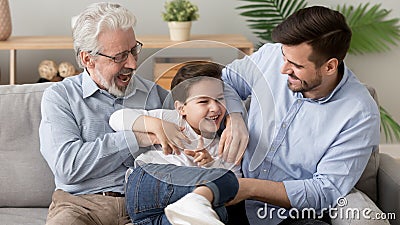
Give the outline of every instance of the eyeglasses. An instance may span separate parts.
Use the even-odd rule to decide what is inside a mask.
[[[117,54],[114,56],[109,56],[101,53],[99,52],[95,54],[98,55],[106,57],[111,59],[116,63],[120,63],[126,61],[130,53],[134,56],[136,56],[141,52],[143,44],[141,42],[137,41],[136,46],[135,46],[131,49]]]

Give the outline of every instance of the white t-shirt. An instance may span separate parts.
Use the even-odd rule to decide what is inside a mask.
[[[185,149],[195,150],[197,148],[198,140],[198,136],[199,136],[187,122],[179,117],[179,113],[175,110],[165,109],[146,110],[132,109],[121,109],[112,114],[109,121],[110,126],[116,131],[127,130],[131,130],[132,126],[139,114],[154,117],[177,124],[185,128],[183,132],[191,141],[190,144],[183,142]],[[197,166],[197,164],[193,162],[193,157],[186,155],[182,151],[180,155],[171,154],[167,155],[164,154],[160,145],[153,145],[152,149],[138,156],[135,160],[136,164],[146,163],[163,164],[172,164],[180,166]],[[223,168],[231,170],[237,177],[241,177],[240,166],[223,161],[218,155],[218,149],[219,137],[217,136],[213,139],[203,138],[204,144],[204,148],[207,149],[214,160],[202,167],[209,168]]]

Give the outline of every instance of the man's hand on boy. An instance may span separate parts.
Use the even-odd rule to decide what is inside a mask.
[[[238,165],[239,165],[243,156],[245,150],[248,144],[249,136],[248,130],[246,125],[241,114],[242,113],[232,113],[227,116],[226,121],[226,127],[222,133],[219,144],[218,149],[218,155],[228,162],[233,162]]]
[[[147,147],[156,144],[160,144],[160,142],[156,136],[157,135],[155,135],[151,133],[135,131],[134,132],[138,145],[141,147]]]

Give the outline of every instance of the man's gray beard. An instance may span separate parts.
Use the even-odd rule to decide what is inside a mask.
[[[131,90],[126,88],[130,86],[131,85],[129,85],[125,87],[118,87],[115,82],[114,80],[115,78],[111,81],[111,84],[108,83],[104,78],[102,74],[97,71],[98,75],[99,74],[101,85],[111,94],[116,97],[123,97],[129,94],[131,91]],[[133,72],[131,79],[132,81],[134,74],[134,73]]]
[[[121,87],[121,89],[118,89],[120,88],[116,86],[115,82],[112,82],[112,84],[108,89],[107,87],[108,92],[116,97],[123,97],[127,94],[126,91],[126,87]],[[121,90],[122,89],[124,90]]]

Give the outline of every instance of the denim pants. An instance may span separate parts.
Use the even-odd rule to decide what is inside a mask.
[[[147,224],[155,224],[159,225],[170,224],[165,215],[164,208],[169,204],[173,203],[192,191],[199,186],[206,186],[210,188],[214,196],[212,206],[220,218],[222,222],[226,223],[228,219],[227,212],[224,204],[234,198],[238,190],[239,186],[237,179],[233,173],[229,170],[216,168],[208,169],[197,167],[186,167],[169,164],[146,164],[136,168],[129,176],[126,186],[126,190],[125,194],[127,211],[133,223],[138,225]]]

